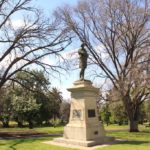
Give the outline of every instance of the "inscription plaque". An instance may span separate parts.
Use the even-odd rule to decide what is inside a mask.
[[[73,110],[73,118],[81,118],[81,110]]]
[[[96,116],[95,113],[95,109],[89,109],[88,112],[88,117],[91,118]]]

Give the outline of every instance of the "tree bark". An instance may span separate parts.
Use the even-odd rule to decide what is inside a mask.
[[[20,121],[18,121],[18,127],[22,128],[23,127],[23,123]]]
[[[138,104],[137,106],[136,104],[136,108],[135,106],[131,100],[131,98],[128,93],[128,96],[124,96],[123,103],[124,101],[124,105],[128,114],[129,124],[129,131],[132,132],[139,132],[138,126],[139,114],[140,113],[139,110],[140,109]]]
[[[5,121],[1,123],[3,124],[3,128],[9,128],[9,121]]]
[[[132,132],[139,132],[138,125],[138,121],[133,119],[130,119],[130,127],[129,131]]]
[[[32,121],[27,122],[29,123],[29,129],[33,129],[33,125]]]

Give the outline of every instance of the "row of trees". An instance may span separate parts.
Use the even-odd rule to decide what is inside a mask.
[[[0,120],[3,124],[3,127],[9,127],[9,121],[11,120],[15,120],[18,124],[19,127],[23,127],[23,123],[26,122],[28,123],[30,128],[33,128],[33,125],[41,125],[44,123],[48,125],[51,118],[54,122],[57,118],[64,122],[69,118],[64,115],[69,115],[68,111],[64,113],[64,109],[69,105],[68,103],[63,101],[62,93],[58,90],[55,88],[50,89],[50,84],[48,78],[45,77],[43,72],[42,71],[32,70],[33,71],[27,70],[27,72],[21,72],[16,75],[17,80],[23,85],[21,86],[12,82],[7,88],[2,88],[0,102]],[[63,117],[59,114],[63,112]]]
[[[11,1],[5,0],[1,0],[0,3],[0,119],[2,122],[4,127],[7,127],[10,119],[11,118],[15,119],[20,127],[21,125],[22,127],[23,121],[27,121],[32,128],[34,122],[41,124],[43,121],[48,122],[49,119],[59,117],[60,104],[62,103],[62,97],[60,92],[55,88],[51,89],[49,86],[50,84],[48,80],[52,76],[57,73],[60,74],[60,72],[66,70],[60,62],[60,58],[62,60],[61,52],[71,43],[71,37],[62,26],[60,21],[57,17],[53,16],[48,16],[44,15],[43,11],[33,6],[32,0],[15,0]],[[34,71],[28,70],[29,66],[40,69],[42,71]],[[50,75],[45,79],[43,72],[45,72]],[[51,62],[55,60],[55,63]]]
[[[128,121],[128,117],[123,105],[122,101],[121,100],[117,101],[107,100],[107,102],[103,104],[101,104],[100,113],[101,118],[102,122],[106,123],[107,125],[112,124],[125,125],[129,123]],[[150,126],[150,101],[146,101],[140,106],[139,117],[138,123],[141,124],[142,124],[147,122]]]

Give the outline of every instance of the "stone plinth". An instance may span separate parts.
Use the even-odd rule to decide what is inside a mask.
[[[88,80],[84,80],[82,81],[78,81],[74,82],[74,86],[73,87],[68,89],[71,93],[71,108],[69,122],[65,127],[64,130],[64,137],[55,139],[55,141],[60,142],[67,143],[84,146],[91,146],[99,144],[101,144],[109,142],[113,140],[113,138],[105,136],[105,132],[103,127],[101,123],[99,122],[96,104],[96,100],[98,97],[99,89],[92,86],[92,82]]]

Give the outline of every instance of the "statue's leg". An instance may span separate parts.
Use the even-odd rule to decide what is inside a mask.
[[[84,73],[85,69],[83,67],[80,72],[80,80],[84,80]]]
[[[81,68],[80,75],[80,80],[82,80],[82,70]]]

